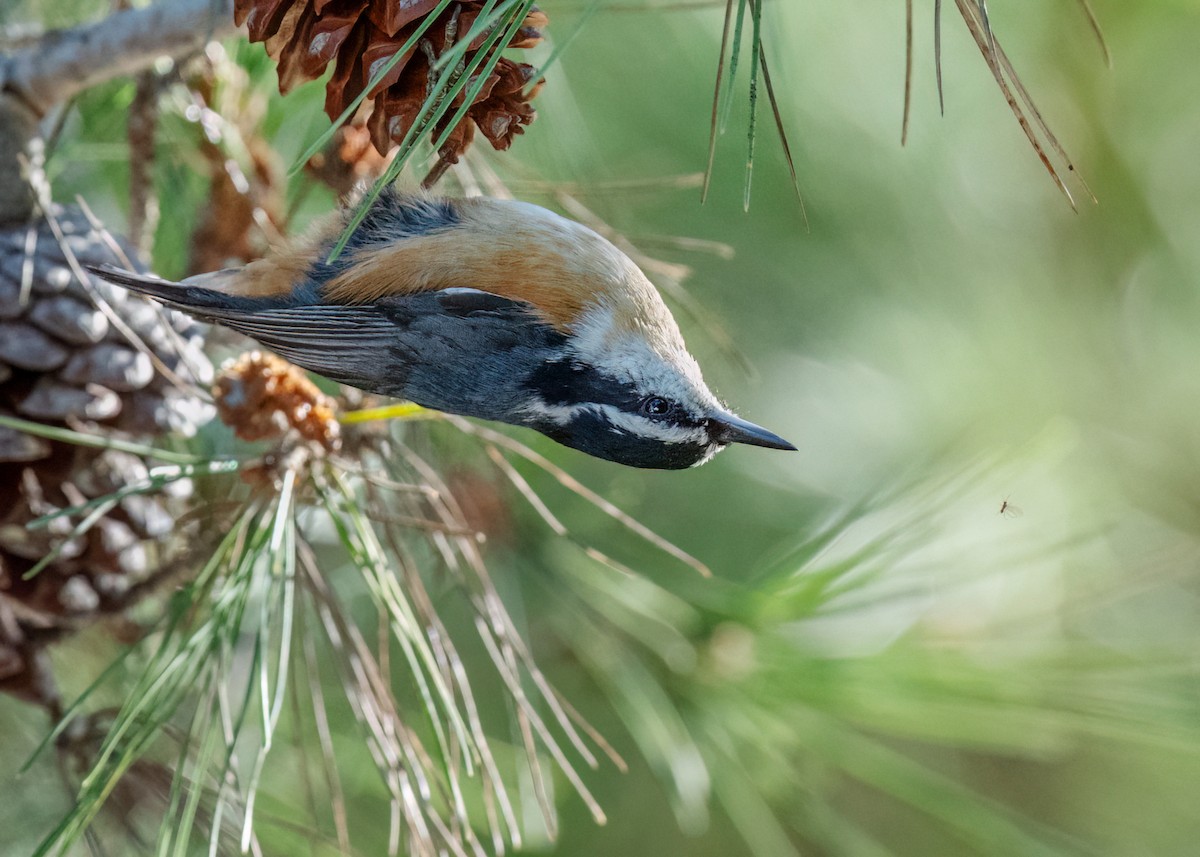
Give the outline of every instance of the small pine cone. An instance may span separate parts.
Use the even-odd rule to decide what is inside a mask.
[[[144,441],[170,430],[192,435],[213,411],[185,388],[211,382],[212,367],[202,351],[200,327],[180,313],[166,313],[118,288],[93,280],[90,289],[73,275],[66,250],[82,265],[129,264],[78,209],[55,207],[52,213],[65,236],[60,246],[47,222],[0,228],[0,413],[59,427],[96,422],[106,433]],[[173,547],[166,539],[186,500],[187,484],[181,481],[170,494],[126,496],[84,533],[73,534],[83,515],[61,515],[38,529],[26,526],[35,518],[84,503],[145,480],[148,466],[138,455],[41,439],[0,426],[0,689],[49,704],[46,676],[40,676],[41,646],[84,622],[122,609],[136,590],[169,558]],[[105,301],[121,324],[115,324],[98,306],[93,294]],[[51,553],[55,558],[29,580],[26,573]],[[119,328],[123,325],[143,342],[145,351],[137,349]],[[155,370],[155,360],[175,375],[170,380]]]
[[[335,121],[361,93],[381,65],[391,59],[416,31],[425,16],[439,4],[435,0],[235,0],[235,22],[247,25],[251,41],[264,41],[269,54],[277,61],[280,89],[283,93],[300,83],[318,78],[332,62],[336,67],[326,86],[326,113]],[[449,4],[418,41],[367,96],[374,101],[367,123],[373,143],[381,155],[404,139],[436,80],[430,70],[447,48],[464,38],[484,7],[484,0],[463,0]],[[456,163],[470,145],[477,127],[496,149],[506,149],[537,115],[529,103],[541,86],[525,91],[536,73],[531,66],[502,58],[477,94],[468,112],[438,151],[443,163]],[[505,48],[529,48],[539,43],[548,18],[535,6]],[[473,40],[462,59],[462,68],[469,64],[491,33],[483,33]],[[457,97],[451,108],[458,109],[469,85]],[[432,129],[437,137],[445,127]]]
[[[340,448],[340,427],[336,417],[336,406],[332,399],[321,392],[302,370],[275,355],[253,350],[242,355],[223,367],[214,386],[214,396],[220,417],[242,439],[251,441],[281,439],[290,431],[329,452]]]

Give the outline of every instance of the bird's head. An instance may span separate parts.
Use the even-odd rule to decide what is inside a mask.
[[[740,443],[792,451],[796,447],[771,432],[738,417],[723,407],[705,383],[695,360],[686,350],[675,322],[659,299],[653,307],[641,307],[634,316],[614,306],[597,306],[585,311],[560,353],[537,366],[525,379],[523,422],[561,443],[600,458],[635,467],[678,470],[702,464],[729,444]]]

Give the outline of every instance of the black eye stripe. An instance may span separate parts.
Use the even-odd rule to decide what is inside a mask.
[[[642,397],[632,384],[622,382],[601,373],[592,367],[569,360],[559,360],[542,363],[530,375],[526,383],[527,387],[549,405],[558,406],[571,406],[588,403],[607,404],[626,411],[637,412]]]
[[[703,418],[694,417],[677,403],[661,396],[649,396],[629,383],[618,380],[601,372],[589,365],[566,359],[542,363],[528,377],[525,383],[526,389],[550,407],[572,407],[589,404],[608,405],[625,412],[668,425],[694,427],[703,425]],[[653,400],[664,403],[667,410],[650,412],[645,406]]]

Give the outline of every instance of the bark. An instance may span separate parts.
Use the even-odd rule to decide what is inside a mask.
[[[200,48],[207,41],[233,32],[232,0],[163,0],[148,7],[118,12],[96,22],[47,34],[29,47],[0,58],[0,224],[28,219],[34,200],[21,162],[28,161],[38,120],[55,107],[89,87],[109,79],[141,70],[163,55],[178,56]]]
[[[0,90],[15,95],[42,114],[86,88],[108,79],[141,70],[162,55],[179,55],[198,48],[211,38],[224,36],[233,31],[232,0],[164,0],[151,6],[115,13],[97,22],[47,34],[34,45],[0,60]]]
[[[37,129],[37,118],[33,111],[18,99],[0,94],[0,225],[27,220],[34,204],[34,192],[25,176],[22,161],[30,158],[30,146]]]

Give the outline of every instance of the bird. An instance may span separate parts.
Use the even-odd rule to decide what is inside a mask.
[[[555,441],[598,458],[638,468],[679,469],[700,465],[733,443],[785,450],[797,449],[779,436],[734,414],[708,389],[671,313],[648,278],[626,254],[594,230],[534,204],[511,199],[438,197],[387,186],[370,204],[339,255],[331,251],[353,217],[354,203],[338,210],[310,232],[245,266],[196,275],[177,283],[109,266],[91,268],[97,276],[191,315],[245,334],[302,368],[368,392],[405,399],[426,408],[534,429]]]

